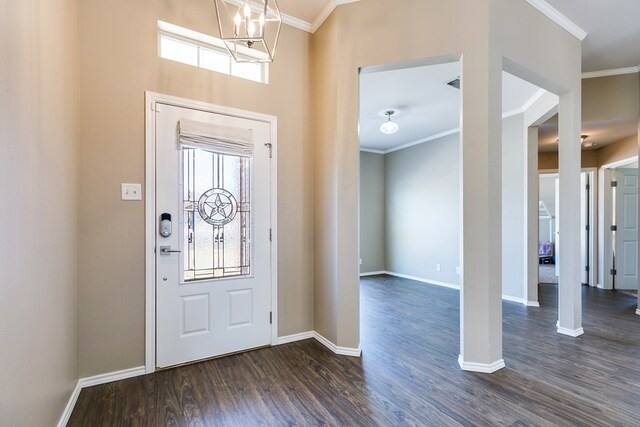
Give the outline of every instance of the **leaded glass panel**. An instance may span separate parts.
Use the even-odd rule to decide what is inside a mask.
[[[184,282],[198,280],[242,276],[251,274],[250,217],[250,203],[251,189],[250,172],[251,158],[218,153],[192,148],[183,148],[184,228],[183,243],[184,253]]]

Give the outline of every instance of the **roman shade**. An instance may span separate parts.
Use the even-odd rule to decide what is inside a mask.
[[[251,157],[253,153],[253,131],[250,129],[245,129],[196,121],[185,119],[180,119],[179,124],[179,137],[180,143],[183,147],[194,148],[210,151],[223,154],[247,157]]]

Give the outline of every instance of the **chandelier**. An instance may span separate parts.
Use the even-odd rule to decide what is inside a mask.
[[[282,22],[281,14],[276,0],[214,0],[220,36],[230,54],[236,62],[248,62],[259,63],[272,62],[274,58]]]

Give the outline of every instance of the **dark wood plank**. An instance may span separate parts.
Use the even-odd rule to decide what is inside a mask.
[[[82,390],[68,426],[204,426],[315,425],[319,426],[422,425],[462,426],[483,425],[581,425],[640,426],[640,316],[635,315],[636,297],[627,294],[583,288],[584,325],[586,334],[578,338],[565,337],[554,332],[557,313],[557,285],[540,285],[541,308],[529,308],[510,302],[503,303],[505,369],[491,375],[462,372],[457,365],[459,345],[459,296],[457,291],[387,276],[375,276],[361,281],[361,312],[362,358],[336,356],[312,339],[180,367],[145,376],[89,388]]]

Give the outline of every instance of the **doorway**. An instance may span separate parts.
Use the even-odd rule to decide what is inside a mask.
[[[156,94],[147,94],[149,110],[147,117],[147,371],[164,368],[268,345],[275,340],[276,281],[274,232],[275,213],[272,188],[275,183],[274,151],[275,143],[275,118]]]
[[[539,238],[538,245],[539,283],[547,283],[558,284],[559,262],[560,231],[558,226],[559,222],[559,177],[557,173],[541,172],[539,178]],[[581,201],[580,220],[581,237],[580,242],[581,281],[583,285],[596,286],[595,261],[595,203],[595,171],[591,169],[584,169],[580,176]]]

